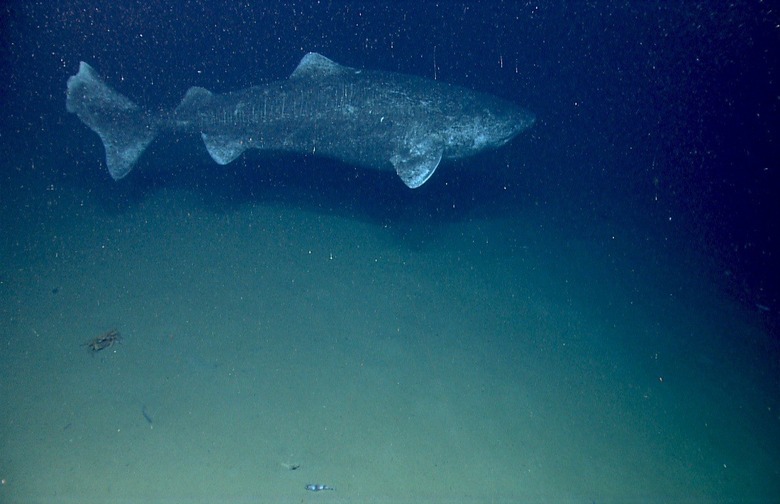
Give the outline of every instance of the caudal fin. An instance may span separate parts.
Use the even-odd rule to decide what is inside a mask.
[[[79,72],[68,79],[66,106],[68,112],[75,113],[82,121],[100,136],[105,148],[107,165],[110,175],[116,180],[121,179],[129,173],[139,157],[155,137],[158,131],[158,121],[127,98],[109,87],[87,63],[81,61]]]

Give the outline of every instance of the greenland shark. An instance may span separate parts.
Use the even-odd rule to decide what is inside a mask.
[[[173,111],[154,112],[144,109],[107,85],[90,65],[81,61],[78,73],[67,80],[66,108],[100,136],[104,146],[108,171],[115,180],[125,177],[154,138],[164,130],[183,130],[199,132],[212,159],[221,165],[229,164],[248,149],[255,149],[321,155],[366,168],[394,170],[409,188],[417,188],[428,180],[442,161],[464,158],[486,149],[499,147],[533,124],[536,116],[510,102],[460,87],[404,74],[356,69],[338,64],[317,53],[307,53],[288,79],[223,94],[215,94],[201,87],[191,87]]]

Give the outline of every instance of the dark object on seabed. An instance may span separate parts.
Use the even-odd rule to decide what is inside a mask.
[[[153,424],[153,419],[151,415],[147,412],[146,407],[147,406],[143,405],[142,410],[142,414],[146,421],[151,425]]]
[[[121,336],[117,329],[113,329],[81,345],[83,346],[87,346],[89,350],[94,353],[113,346],[117,343],[121,341]]]
[[[335,490],[335,488],[327,485],[321,484],[308,484],[304,487],[310,491],[334,490]]]

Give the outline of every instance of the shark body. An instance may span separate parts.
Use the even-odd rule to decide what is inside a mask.
[[[456,86],[398,73],[361,70],[340,65],[317,53],[307,53],[288,79],[223,94],[215,94],[201,87],[191,87],[177,108],[170,112],[154,113],[143,109],[107,85],[87,63],[81,62],[79,72],[68,79],[66,107],[101,137],[105,148],[108,171],[117,180],[127,175],[143,152],[159,132],[169,129],[195,130],[200,134],[211,157],[221,165],[228,164],[249,148],[325,156],[372,169],[393,169],[408,187],[417,188],[427,181],[443,160],[464,158],[486,149],[501,146],[535,123],[534,115],[505,100]]]

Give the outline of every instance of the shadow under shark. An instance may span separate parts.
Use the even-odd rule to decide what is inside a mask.
[[[452,85],[392,72],[360,70],[340,65],[317,53],[307,53],[288,79],[219,95],[200,87],[191,87],[176,110],[156,114],[143,109],[107,85],[87,63],[81,62],[79,72],[68,79],[66,108],[99,135],[105,147],[108,171],[116,181],[127,175],[143,152],[161,130],[184,129],[199,132],[211,157],[221,165],[228,164],[249,148],[321,155],[372,169],[393,169],[408,187],[417,188],[428,180],[442,161],[467,157],[485,149],[501,146],[534,123],[534,115],[507,101]]]

